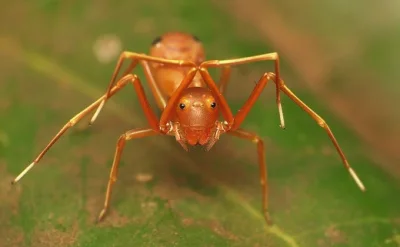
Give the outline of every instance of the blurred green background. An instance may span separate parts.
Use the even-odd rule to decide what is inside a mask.
[[[400,51],[398,47],[400,24],[399,4],[394,1],[375,3],[334,1],[330,3],[311,0],[300,3],[273,1],[183,1],[63,1],[45,0],[28,2],[16,1],[2,4],[0,28],[0,83],[0,246],[306,246],[400,246],[400,155],[398,151],[400,118],[396,107],[400,93],[399,87],[400,71],[395,67]],[[146,126],[146,122],[132,89],[128,87],[112,99],[93,126],[87,129],[88,117],[66,134],[34,169],[15,186],[11,187],[10,182],[44,147],[53,136],[71,117],[104,93],[120,50],[127,50],[146,53],[154,37],[168,31],[186,31],[197,35],[203,42],[209,59],[224,59],[277,51],[281,54],[284,81],[302,99],[328,122],[352,165],[368,188],[366,193],[361,193],[343,167],[325,132],[306,114],[285,96],[283,102],[287,130],[281,131],[274,96],[274,87],[268,86],[242,127],[257,133],[265,140],[269,175],[271,214],[276,224],[273,228],[267,227],[261,215],[261,196],[255,145],[225,135],[209,153],[197,149],[187,153],[171,137],[152,137],[128,143],[122,159],[119,178],[115,186],[110,213],[104,222],[97,225],[93,222],[102,207],[107,180],[118,136],[129,129]],[[264,72],[273,70],[272,63],[245,65],[235,70],[228,91],[228,101],[234,110],[238,109],[251,92],[255,82]]]

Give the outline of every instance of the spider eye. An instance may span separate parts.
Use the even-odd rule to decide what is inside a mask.
[[[211,105],[212,108],[215,108],[216,107],[216,103],[214,101]]]
[[[184,109],[185,108],[185,104],[181,103],[180,102],[180,106],[179,104],[180,109]]]
[[[160,43],[162,39],[161,36],[159,36],[155,38],[152,42],[152,44],[153,46],[159,43],[159,41]]]

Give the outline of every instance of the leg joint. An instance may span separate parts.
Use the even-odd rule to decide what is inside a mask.
[[[131,75],[130,79],[133,83],[138,81],[139,79],[137,75],[135,74],[131,74]]]
[[[268,78],[266,79],[268,80],[274,80],[275,82],[276,74],[272,72],[267,72],[265,73],[264,73],[262,77]]]
[[[126,75],[118,81],[118,84],[126,80],[130,80],[134,81],[138,79],[137,75],[135,74],[128,74]]]
[[[131,54],[133,53],[128,51],[123,51],[120,57],[120,59],[127,59],[135,56],[131,56],[135,54]]]
[[[319,118],[317,122],[319,126],[323,128],[327,128],[328,127],[325,121],[321,118]]]
[[[257,144],[262,143],[263,143],[262,139],[258,136],[254,136],[252,139],[252,142]]]
[[[118,139],[117,144],[119,144],[119,145],[127,140],[128,140],[128,135],[127,137],[126,133],[122,134]]]

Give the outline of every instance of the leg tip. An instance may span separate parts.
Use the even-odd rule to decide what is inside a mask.
[[[100,224],[102,220],[98,218],[96,218],[94,222],[95,226],[96,225]]]
[[[103,221],[104,218],[106,214],[106,209],[103,209],[100,213],[95,222],[95,224],[98,224]]]
[[[266,222],[269,226],[273,226],[274,224],[268,211],[265,211],[264,213],[264,217]]]
[[[364,192],[366,189],[364,185],[359,178],[355,172],[350,166],[348,169],[352,177],[360,189]],[[349,166],[348,163],[347,165]]]

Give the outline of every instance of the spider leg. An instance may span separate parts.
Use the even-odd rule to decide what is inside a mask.
[[[119,163],[120,163],[120,159],[126,143],[126,141],[156,135],[159,133],[151,129],[134,129],[128,131],[119,137],[117,144],[114,158],[107,187],[104,204],[104,206],[99,215],[97,219],[97,223],[103,220],[109,208],[111,197],[113,186],[117,179]]]
[[[47,152],[59,139],[68,129],[72,127],[77,123],[84,117],[93,110],[100,105],[107,96],[106,94],[105,94],[89,106],[77,114],[66,123],[53,138],[31,164],[24,169],[12,182],[13,183],[17,182],[31,169],[38,163]],[[151,109],[144,92],[143,88],[139,79],[136,75],[129,74],[124,77],[120,80],[117,83],[110,92],[110,97],[116,94],[116,93],[130,82],[132,83],[135,89],[139,99],[140,103],[148,121],[154,131],[158,131],[158,120],[154,113]]]
[[[172,95],[169,100],[164,110],[161,115],[160,120],[159,127],[160,125],[160,129],[165,135],[168,131],[167,124],[170,121],[177,103],[182,93],[189,85],[193,80],[197,72],[197,68],[194,68],[190,69],[182,80],[179,86]]]
[[[224,60],[212,60],[206,61],[201,64],[201,67],[205,68],[214,67],[224,67],[238,65],[245,64],[262,61],[273,60],[275,65],[275,74],[278,82],[280,79],[280,66],[279,57],[278,53],[274,52],[275,53],[268,53],[260,55],[241,58]],[[279,86],[276,84],[276,103],[278,107],[279,116],[280,120],[280,127],[285,130],[285,123],[284,118],[281,101]],[[225,90],[225,88],[222,89]]]
[[[306,112],[317,122],[319,126],[323,128],[327,133],[332,142],[341,158],[344,165],[346,169],[347,169],[358,186],[362,191],[365,191],[366,189],[364,185],[350,165],[347,160],[344,153],[340,147],[333,133],[328,125],[323,118],[322,118],[303,102],[285,85],[283,80],[279,81],[281,82],[276,82],[279,86],[282,91],[300,107]]]
[[[231,72],[231,67],[229,66],[223,66],[221,70],[221,74],[219,82],[219,90],[221,94],[225,95],[226,93],[226,89],[228,84],[230,80]]]
[[[159,88],[155,82],[151,71],[147,63],[148,62],[153,62],[165,64],[175,65],[185,67],[194,67],[194,64],[190,62],[181,60],[172,60],[154,57],[142,54],[125,51],[126,52],[122,52],[119,58],[106,92],[106,96],[101,102],[96,111],[91,119],[89,124],[91,125],[97,118],[110,96],[110,91],[117,79],[118,74],[125,60],[131,60],[131,63],[122,75],[124,76],[132,72],[132,71],[137,65],[140,62],[144,69],[146,77],[151,88],[154,96],[159,106],[165,106],[166,100],[162,95]]]
[[[229,130],[231,127],[234,123],[234,118],[231,110],[225,98],[219,90],[211,76],[207,68],[201,66],[199,71],[204,81],[207,85],[210,90],[212,91],[218,102],[221,110],[221,112],[227,124]]]
[[[267,170],[267,166],[265,157],[264,142],[259,136],[249,132],[242,129],[238,129],[232,131],[226,132],[229,134],[243,139],[248,140],[256,144],[257,144],[257,150],[259,167],[260,175],[260,181],[262,192],[262,204],[263,214],[267,223],[272,226],[272,221],[269,213],[268,206],[268,198],[269,194],[268,193]]]
[[[270,79],[276,80],[275,79],[275,74],[268,72],[269,73],[264,73],[264,75],[260,78],[248,99],[235,116],[235,121],[233,126],[232,127],[233,130],[238,129],[250,111],[262,92],[265,87]]]

